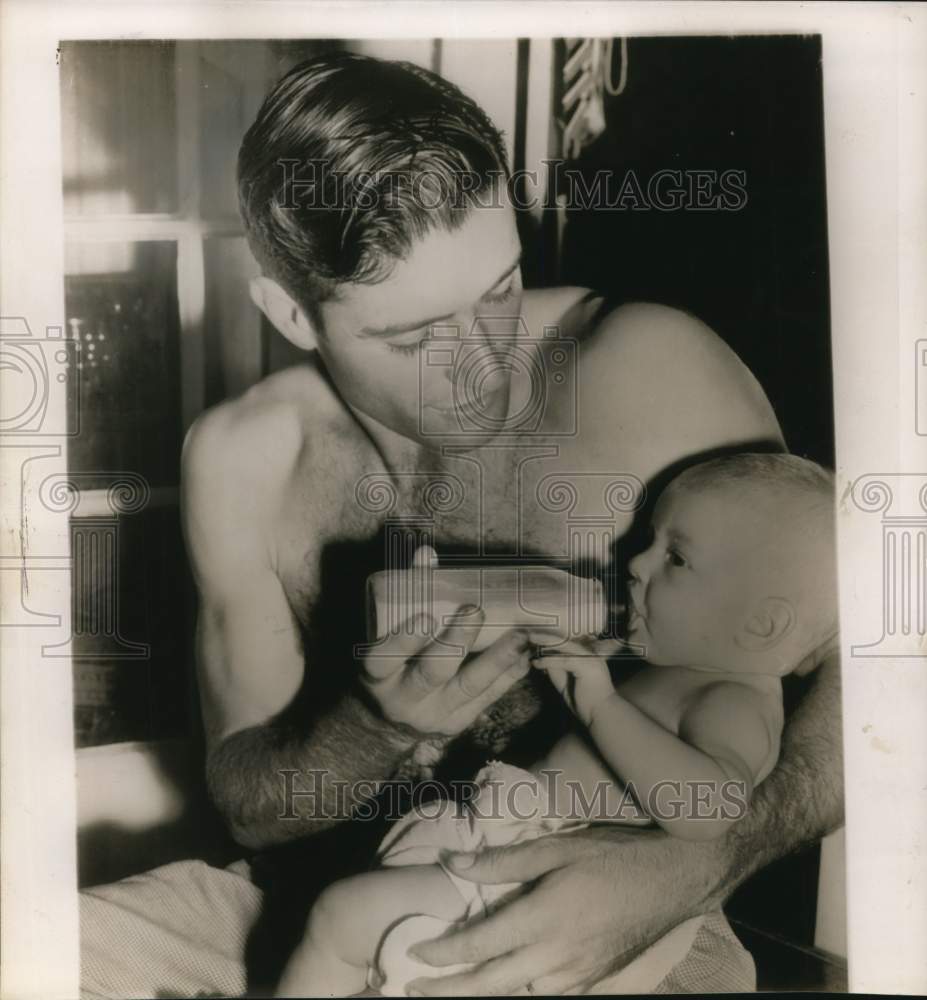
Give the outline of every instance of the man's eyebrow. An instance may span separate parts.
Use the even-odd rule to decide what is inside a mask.
[[[369,327],[362,327],[358,336],[367,337],[388,337],[410,332],[451,318],[454,314],[452,313],[403,324],[399,324],[381,328]],[[487,290],[482,294],[481,298],[488,294],[491,290],[508,277],[518,268],[522,260],[522,254],[520,251],[519,255],[509,267],[493,281]]]
[[[413,322],[408,324],[394,325],[381,328],[365,327],[361,328],[359,335],[363,337],[374,337],[378,338],[394,336],[403,333],[411,332],[425,326],[443,321],[451,318],[454,314],[452,313]]]

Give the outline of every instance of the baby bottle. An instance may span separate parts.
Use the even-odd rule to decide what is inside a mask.
[[[559,568],[536,566],[470,566],[453,568],[421,567],[377,572],[368,577],[366,597],[368,641],[372,643],[395,631],[411,616],[425,611],[433,618],[436,634],[446,626],[462,604],[474,605],[485,613],[483,624],[470,649],[472,653],[485,648],[510,628],[527,626],[550,629],[567,638],[594,636],[605,630],[607,617],[606,601],[600,580],[575,576]]]

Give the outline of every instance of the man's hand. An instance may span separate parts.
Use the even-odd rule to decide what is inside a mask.
[[[631,831],[601,826],[482,852],[468,869],[447,858],[451,871],[473,881],[502,884],[538,880],[487,918],[413,950],[440,975],[441,967],[457,962],[484,963],[468,974],[417,980],[411,985],[424,995],[512,994],[531,983],[533,993],[581,992],[610,972],[625,965],[643,948],[686,919],[718,908],[739,883],[771,861],[814,842],[843,823],[842,766],[840,734],[839,660],[835,655],[821,664],[811,688],[785,727],[779,764],[757,790],[747,815],[722,837],[706,842],[682,840],[652,829]]]
[[[435,967],[435,975],[440,977],[441,967],[461,963],[480,963],[473,971],[442,978],[418,978],[409,988],[425,996],[512,995],[530,986],[530,993],[545,995],[582,992],[635,957],[645,947],[684,920],[721,905],[710,888],[722,880],[725,854],[714,845],[680,842],[659,831],[633,831],[599,827],[569,834],[556,835],[505,848],[486,849],[466,868],[470,855],[449,855],[445,860],[456,875],[476,882],[497,884],[538,881],[492,914],[433,941],[415,946],[410,953]]]
[[[434,620],[427,614],[418,614],[408,619],[364,660],[361,682],[389,722],[412,731],[417,736],[454,736],[470,726],[478,716],[530,670],[530,644],[526,632],[517,629],[507,632],[476,657],[463,665],[486,617],[482,610],[470,604],[458,607],[454,621],[438,634],[434,634]],[[437,553],[429,546],[420,546],[414,555],[413,567],[437,566]]]
[[[361,681],[387,720],[422,736],[453,736],[468,728],[482,712],[529,672],[531,647],[526,632],[519,630],[509,631],[469,662],[463,664],[483,622],[483,612],[472,607],[461,606],[456,620],[435,636],[433,619],[427,614],[414,615],[364,659]]]

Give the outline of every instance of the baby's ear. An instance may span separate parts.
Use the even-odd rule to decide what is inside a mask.
[[[752,652],[766,651],[775,647],[793,631],[797,621],[797,615],[793,604],[785,598],[768,597],[763,599],[751,613],[735,637],[735,642],[739,647]]]

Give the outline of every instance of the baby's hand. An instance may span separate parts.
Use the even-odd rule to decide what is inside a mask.
[[[546,673],[573,713],[588,727],[592,724],[593,715],[604,701],[614,695],[615,691],[605,657],[622,647],[616,640],[576,639],[568,640],[541,652],[532,661],[532,665]],[[550,638],[532,635],[530,639],[542,647],[550,644]]]

